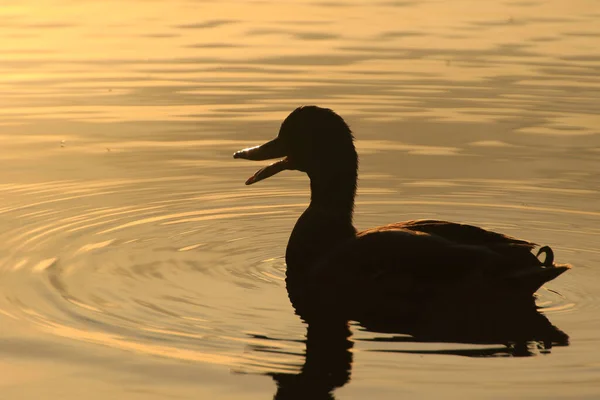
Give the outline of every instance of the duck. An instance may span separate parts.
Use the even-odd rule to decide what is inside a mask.
[[[343,118],[331,109],[309,105],[296,108],[283,120],[277,136],[264,144],[235,152],[233,158],[255,161],[276,160],[247,179],[246,185],[251,185],[287,170],[303,171],[310,179],[310,203],[297,221],[291,233],[285,253],[287,291],[297,314],[308,323],[334,319],[357,321],[369,329],[380,331],[399,331],[407,327],[439,325],[449,314],[454,324],[463,310],[469,309],[469,319],[473,320],[478,313],[485,315],[488,309],[503,308],[507,304],[533,304],[535,292],[547,282],[552,280],[571,268],[570,264],[556,264],[552,248],[471,225],[443,220],[419,219],[393,223],[360,231],[355,228],[353,221],[359,162],[352,131]]]

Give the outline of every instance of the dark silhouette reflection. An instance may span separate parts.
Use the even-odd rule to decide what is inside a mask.
[[[351,332],[346,322],[336,322],[338,323],[312,324],[307,327],[305,362],[299,374],[275,373],[270,374],[277,384],[277,391],[273,399],[333,399],[332,391],[348,382],[350,378],[352,359],[352,354],[350,350],[354,343],[350,340]]]
[[[359,342],[382,343],[408,343],[412,344],[419,343],[446,343],[444,349],[434,350],[402,349],[373,349],[368,351],[392,353],[452,355],[470,357],[516,357],[533,356],[539,352],[548,353],[553,346],[565,346],[569,344],[569,336],[553,325],[539,310],[533,298],[504,304],[480,302],[473,298],[471,304],[460,309],[453,307],[440,307],[440,312],[431,313],[409,323],[393,323],[359,328],[371,331],[397,334],[401,336],[360,339]],[[277,383],[277,391],[273,399],[334,399],[333,391],[344,385],[350,380],[353,357],[351,351],[354,344],[350,338],[351,334],[347,321],[324,320],[320,318],[318,322],[310,323],[307,328],[305,362],[298,374],[276,372],[267,374]],[[483,345],[490,346],[468,349],[448,349],[448,343]]]
[[[547,353],[554,346],[568,346],[569,336],[551,323],[545,315],[540,312],[533,298],[501,304],[497,303],[479,302],[475,298],[472,305],[450,312],[443,306],[443,312],[425,316],[412,326],[404,325],[403,329],[395,330],[398,325],[379,326],[381,332],[403,334],[403,336],[374,338],[368,340],[373,342],[424,343],[430,342],[484,345],[502,345],[492,347],[471,349],[415,350],[374,350],[389,352],[413,354],[442,354],[476,357],[512,356],[516,357],[533,356],[539,351]]]

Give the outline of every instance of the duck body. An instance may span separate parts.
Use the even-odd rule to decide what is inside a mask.
[[[358,321],[377,330],[386,330],[384,326],[407,324],[414,326],[416,321],[431,319],[469,307],[484,312],[491,307],[517,301],[533,304],[533,294],[542,285],[567,270],[571,266],[554,264],[552,250],[545,245],[538,254],[545,253],[544,262],[531,253],[537,244],[469,225],[437,220],[415,220],[391,224],[358,232],[353,225],[354,200],[356,191],[358,160],[350,129],[340,116],[330,110],[314,106],[296,108],[283,122],[278,137],[264,145],[238,151],[233,157],[253,160],[286,157],[258,171],[246,183],[251,184],[271,176],[285,169],[294,169],[307,173],[311,182],[311,203],[294,226],[286,251],[287,276],[286,281],[289,297],[300,316],[308,322],[334,318]]]
[[[533,305],[535,291],[546,282],[553,279],[570,267],[565,265],[547,265],[531,253],[535,244],[468,225],[436,220],[413,220],[365,230],[348,239],[342,240],[311,263],[295,263],[301,259],[295,255],[309,246],[291,238],[286,256],[288,266],[287,285],[290,298],[298,313],[307,321],[331,318],[331,315],[360,322],[372,330],[384,331],[407,327],[429,325],[431,321],[440,321],[440,317],[468,311],[469,320],[475,320],[474,315],[487,313],[492,309],[511,309],[510,304]]]

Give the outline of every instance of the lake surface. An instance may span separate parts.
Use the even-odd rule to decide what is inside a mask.
[[[352,365],[350,380],[332,393],[337,399],[448,398],[596,398],[600,397],[600,3],[594,0],[477,2],[455,1],[308,2],[240,1],[7,1],[0,8],[0,256],[0,397],[7,399],[167,399],[272,399],[277,389],[273,377],[298,374],[304,362],[306,328],[289,303],[285,287],[285,245],[295,221],[309,202],[308,179],[298,172],[287,172],[247,188],[243,183],[261,164],[231,159],[232,152],[274,138],[284,117],[300,104],[315,104],[334,109],[350,124],[356,136],[361,165],[355,222],[359,229],[413,218],[438,218],[470,223],[552,246],[558,261],[571,263],[574,268],[539,290],[537,303],[551,322],[570,336],[570,345],[544,350],[531,345],[531,357],[513,357],[500,345],[402,342],[352,325]]]

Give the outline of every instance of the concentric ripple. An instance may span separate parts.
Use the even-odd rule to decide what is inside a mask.
[[[14,223],[2,234],[7,256],[1,260],[2,282],[1,310],[4,315],[32,325],[36,329],[59,336],[136,352],[188,360],[214,362],[231,366],[240,364],[243,354],[238,343],[249,343],[247,332],[260,329],[267,320],[294,321],[284,289],[284,261],[282,255],[287,231],[304,205],[294,195],[262,192],[254,198],[246,191],[223,196],[200,192],[183,192],[180,183],[188,180],[156,180],[85,184],[64,182],[6,188],[7,192],[31,199],[29,203],[22,202],[2,211],[5,220]],[[274,203],[259,205],[265,195],[278,200]],[[137,195],[144,198],[143,204],[132,203]],[[179,191],[180,196],[173,198],[173,190]]]

